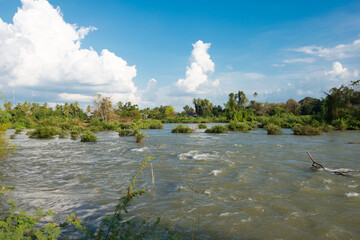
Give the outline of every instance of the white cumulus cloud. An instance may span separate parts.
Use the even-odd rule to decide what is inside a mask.
[[[294,59],[287,59],[282,61],[285,63],[291,64],[298,63],[312,63],[316,60],[313,58],[296,58]]]
[[[210,58],[208,51],[212,43],[204,43],[200,40],[193,45],[193,50],[191,54],[190,62],[190,66],[187,66],[186,75],[185,79],[179,79],[176,84],[176,86],[180,91],[188,93],[194,93],[205,90],[205,86],[210,87],[218,86],[219,82],[215,80],[212,82],[208,80],[208,74],[214,73],[215,64]]]
[[[22,6],[13,17],[13,24],[4,22],[0,17],[0,84],[6,87],[21,88],[23,93],[26,89],[41,89],[58,93],[57,97],[64,100],[68,100],[78,97],[83,100],[88,100],[88,96],[92,96],[99,92],[118,98],[135,99],[136,88],[133,82],[136,72],[135,66],[129,66],[125,60],[106,49],[102,50],[100,54],[92,49],[81,49],[81,41],[91,31],[95,31],[96,27],[81,27],[65,22],[59,8],[55,8],[46,0],[21,0]]]
[[[360,39],[358,39],[349,44],[341,44],[337,45],[334,47],[327,48],[319,46],[307,46],[299,48],[294,49],[290,49],[297,52],[301,52],[307,54],[325,58],[328,59],[340,59],[360,56]]]

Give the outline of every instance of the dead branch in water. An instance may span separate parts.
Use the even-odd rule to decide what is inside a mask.
[[[312,167],[317,168],[315,169],[322,168],[324,169],[324,168],[320,163],[316,162],[309,152],[307,152],[308,156],[309,156],[313,163],[312,162]]]

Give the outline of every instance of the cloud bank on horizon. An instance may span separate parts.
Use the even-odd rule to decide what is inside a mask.
[[[211,43],[199,40],[194,43],[184,77],[180,77],[184,72],[179,72],[175,81],[159,86],[160,81],[152,78],[148,81],[145,89],[139,90],[134,81],[137,76],[137,69],[135,65],[131,66],[122,58],[109,50],[104,49],[99,53],[91,48],[82,48],[82,42],[90,32],[97,31],[97,27],[79,27],[75,24],[70,24],[65,21],[59,8],[55,8],[46,0],[21,0],[22,5],[15,14],[13,18],[13,23],[6,23],[0,17],[0,91],[12,89],[14,94],[17,98],[14,103],[21,97],[20,101],[29,100],[30,96],[38,101],[60,103],[78,101],[82,103],[91,103],[94,96],[98,93],[112,97],[113,102],[122,101],[130,101],[144,107],[171,104],[181,111],[182,105],[190,104],[193,97],[222,100],[214,104],[220,104],[226,101],[228,93],[240,90],[251,96],[255,91],[260,95],[256,100],[285,101],[291,97],[319,96],[321,92],[356,79],[359,75],[356,64],[349,66],[345,59],[360,58],[360,38],[350,43],[326,47],[315,45],[286,49],[287,56],[270,65],[277,70],[301,66],[290,74],[286,72],[266,72],[262,69],[257,72],[245,70],[246,66],[237,66],[231,62],[224,64],[224,69],[218,69],[215,73],[215,63],[209,53]]]

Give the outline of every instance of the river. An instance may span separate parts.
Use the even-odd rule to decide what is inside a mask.
[[[205,134],[202,129],[190,134],[172,134],[171,130],[175,124],[165,124],[165,129],[157,130],[141,130],[147,134],[143,143],[135,143],[134,137],[119,137],[117,132],[111,131],[96,133],[100,140],[95,143],[83,143],[78,140],[63,139],[41,140],[29,139],[24,132],[10,141],[18,147],[12,156],[0,162],[0,181],[4,184],[17,187],[10,195],[18,204],[21,209],[31,211],[40,206],[45,209],[51,208],[56,214],[58,220],[64,220],[67,214],[74,212],[90,226],[96,226],[104,216],[113,211],[119,197],[124,194],[131,178],[136,172],[145,155],[155,157],[151,162],[154,170],[155,182],[153,187],[150,164],[138,178],[137,187],[146,189],[146,194],[137,197],[130,210],[130,214],[141,219],[153,216],[160,216],[162,225],[172,226],[186,238],[194,236],[198,239],[360,239],[360,176],[340,176],[325,170],[314,171],[310,170],[311,162],[306,153],[308,150],[316,160],[328,168],[339,168],[360,169],[360,144],[348,144],[349,141],[360,141],[360,131],[336,131],[318,136],[293,136],[291,129],[283,129],[283,135],[267,135],[264,129],[256,129],[248,133],[238,132],[230,132],[226,134]],[[7,135],[13,134],[13,130],[8,130]],[[0,207],[5,210],[3,202]]]

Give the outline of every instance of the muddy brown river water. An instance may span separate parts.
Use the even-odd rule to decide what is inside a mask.
[[[145,154],[154,157],[152,161],[155,177],[155,186],[152,185],[151,169],[147,168],[139,178],[136,186],[146,189],[147,193],[137,198],[130,210],[130,214],[140,219],[153,216],[160,216],[164,225],[174,226],[186,238],[190,238],[194,235],[197,239],[360,239],[360,175],[346,176],[339,176],[325,170],[315,171],[310,170],[311,162],[306,153],[308,150],[318,162],[331,169],[343,168],[360,170],[360,144],[348,144],[348,142],[360,140],[360,131],[350,131],[326,133],[320,136],[293,136],[291,129],[284,129],[282,135],[267,136],[265,129],[257,129],[248,133],[232,132],[225,134],[206,134],[201,129],[191,134],[171,134],[173,124],[166,124],[163,130],[142,130],[148,135],[143,143],[137,144],[133,137],[120,138],[116,132],[112,131],[96,133],[100,140],[96,143],[83,143],[67,139],[37,140],[28,138],[23,132],[10,142],[17,144],[17,150],[12,156],[0,162],[0,181],[7,185],[16,186],[10,197],[18,201],[20,208],[30,211],[39,206],[45,209],[50,208],[55,212],[58,220],[64,220],[67,214],[74,212],[91,226],[96,226],[106,214],[111,214],[121,194],[125,193],[130,180],[137,170]],[[0,211],[6,211],[5,203],[1,203]],[[7,135],[11,134],[14,130],[8,130]]]

